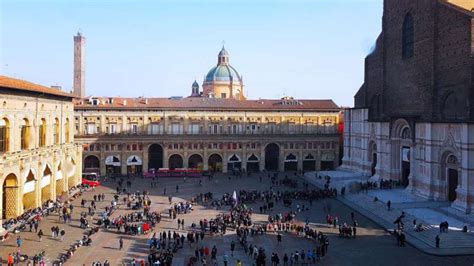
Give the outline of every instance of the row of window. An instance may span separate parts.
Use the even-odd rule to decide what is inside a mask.
[[[146,130],[141,130],[137,124],[129,124],[129,129],[124,131],[133,134],[147,134],[151,135],[170,134],[176,135],[187,134],[258,134],[262,133],[271,134],[286,133],[290,134],[305,133],[337,133],[337,127],[331,122],[323,125],[312,124],[298,125],[294,123],[283,124],[269,123],[262,125],[255,123],[245,125],[239,124],[226,125],[215,123],[211,123],[205,129],[205,126],[197,123],[189,124],[186,131],[183,124],[179,123],[171,123],[165,128],[163,124],[155,123],[148,125]],[[104,132],[101,132],[100,126],[94,123],[88,123],[83,130],[83,135],[93,135],[102,133],[107,134],[116,134],[120,133],[119,129],[117,124],[106,124]],[[79,126],[76,124],[76,130],[79,134]]]
[[[45,119],[41,119],[41,121],[37,128],[38,147],[43,147],[48,145],[47,140],[48,133],[52,135],[53,144],[60,144],[61,126],[60,122],[58,118],[55,118],[52,130],[49,132]],[[20,149],[25,150],[34,148],[34,144],[32,140],[32,133],[34,128],[30,123],[29,119],[23,119],[19,125],[20,129],[20,134],[19,138],[14,138],[14,140],[18,140],[20,143]],[[12,129],[10,122],[7,118],[2,118],[4,119],[0,119],[0,152],[11,152],[13,149],[11,139],[12,133]],[[65,141],[70,143],[71,137],[69,128],[69,119],[66,119],[65,128]]]
[[[305,143],[284,143],[281,148],[288,149],[316,149],[318,146],[322,149],[332,149],[336,148],[337,144],[336,142],[309,142]],[[244,148],[242,143],[208,143],[207,146],[208,149],[219,149],[236,150]],[[143,151],[143,144],[123,144],[127,151]],[[103,146],[105,151],[118,151],[122,150],[122,144],[104,144]],[[101,151],[101,144],[96,143],[83,146],[85,151]],[[183,150],[186,144],[181,143],[174,143],[167,145],[168,150]],[[190,143],[187,144],[188,149],[192,149],[196,150],[203,149],[206,144],[200,143]],[[245,143],[247,149],[256,149],[261,147],[261,143]]]

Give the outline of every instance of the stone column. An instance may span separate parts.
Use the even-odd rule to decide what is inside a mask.
[[[203,170],[209,170],[208,159],[209,161],[209,156],[208,151],[207,144],[204,144],[203,159]]]
[[[247,143],[242,143],[243,146],[242,151],[242,164],[241,168],[243,169],[244,167],[247,171],[248,170],[247,167]]]
[[[264,143],[260,143],[260,156],[259,167],[260,171],[263,171],[265,168],[265,150]]]
[[[143,149],[142,154],[142,169],[143,173],[148,171],[148,149],[145,147],[149,146],[146,144],[142,144]]]
[[[298,156],[297,169],[298,171],[302,171],[303,169],[303,151],[301,147],[300,148],[298,152]]]
[[[281,147],[280,149],[279,160],[279,165],[278,170],[280,171],[284,171],[284,162],[285,160],[284,151]]]
[[[188,158],[188,154],[187,149],[185,149],[183,155],[183,168],[187,168],[189,167],[188,162],[189,164]]]
[[[163,145],[163,168],[169,168],[168,152],[167,147],[166,145]]]
[[[122,151],[120,155],[121,171],[121,175],[127,175],[127,161],[128,153],[127,153],[123,151]]]
[[[227,159],[228,155],[227,152],[224,152],[223,154],[222,167],[222,171],[223,173],[227,173],[228,171],[227,165],[228,161],[228,157]]]

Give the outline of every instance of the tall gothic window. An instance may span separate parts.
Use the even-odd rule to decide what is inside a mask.
[[[402,35],[402,57],[403,59],[407,59],[413,57],[414,51],[414,23],[413,18],[409,12],[405,17],[403,24]]]

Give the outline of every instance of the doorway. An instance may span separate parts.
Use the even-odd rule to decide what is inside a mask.
[[[451,203],[452,202],[456,200],[456,190],[458,186],[458,170],[452,169],[448,169],[448,199]]]

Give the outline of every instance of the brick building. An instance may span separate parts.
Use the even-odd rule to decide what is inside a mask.
[[[410,192],[430,199],[453,202],[452,206],[467,212],[471,211],[474,200],[474,82],[474,1],[454,0],[450,1],[438,0],[385,0],[382,22],[382,31],[377,40],[373,52],[365,58],[365,76],[364,83],[355,96],[355,108],[345,111],[345,135],[343,168],[362,173],[373,178],[400,180]]]
[[[203,82],[203,92],[197,82],[193,82],[191,97],[150,98],[90,97],[75,100],[75,116],[76,140],[84,146],[84,171],[97,171],[103,175],[112,173],[127,175],[139,174],[151,168],[194,168],[222,172],[226,172],[236,169],[244,169],[249,171],[276,170],[285,171],[331,169],[339,165],[339,135],[340,108],[331,100],[297,100],[292,98],[248,100],[243,95],[243,81],[236,69],[229,65],[229,54],[223,47],[218,56],[218,64],[209,71]]]

